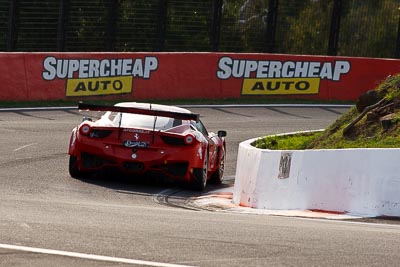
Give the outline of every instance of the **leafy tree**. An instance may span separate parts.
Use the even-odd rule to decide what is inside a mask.
[[[380,1],[368,0],[350,0],[344,7],[344,11],[341,22],[341,29],[339,37],[339,55],[371,57],[391,57],[395,54],[397,31],[399,16],[398,12],[399,4],[398,0],[384,0]]]
[[[170,0],[168,6],[166,35],[165,46],[166,51],[210,51],[210,24],[212,16],[211,12],[212,2],[211,0],[196,1]]]
[[[8,23],[8,18],[9,2],[0,1],[0,51],[5,51],[7,48],[7,41]]]
[[[58,10],[59,1],[43,0],[19,0],[16,10],[17,17],[16,18],[16,38],[15,42],[17,51],[55,51],[57,44],[57,32]]]
[[[66,39],[66,51],[104,51],[107,46],[107,35],[108,11],[109,0],[88,0],[84,1],[76,0],[68,0],[67,10]]]
[[[265,41],[266,24],[268,12],[268,0],[225,0],[223,4],[223,10],[221,30],[221,44],[220,51],[245,52],[263,52],[266,39]]]
[[[65,51],[158,51],[162,46],[164,51],[211,51],[211,31],[214,0],[89,0],[85,1],[75,0],[18,0],[16,11],[15,51],[56,51],[58,41],[60,3],[65,3]],[[343,0],[339,37],[339,55],[353,56],[392,57],[395,53],[399,19],[398,8],[398,0]],[[326,54],[334,0],[278,0],[278,7],[275,44],[276,52],[292,54]],[[270,0],[223,0],[220,30],[219,51],[236,52],[264,52],[267,43],[266,36],[267,32]],[[0,0],[0,51],[7,50],[9,11],[10,0]]]
[[[138,0],[134,1],[128,0],[121,0],[118,8],[116,28],[116,51],[150,51],[157,50],[157,45],[159,41],[159,23],[164,23],[159,21],[160,20],[159,15],[163,7],[160,0]]]
[[[325,1],[311,0],[293,3],[295,2],[293,1],[280,1],[280,6],[278,16],[278,33],[277,42],[278,52],[293,54],[317,54],[324,55],[327,51],[331,16],[333,1]]]

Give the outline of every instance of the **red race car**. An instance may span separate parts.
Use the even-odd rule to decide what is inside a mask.
[[[107,106],[79,103],[78,109],[82,110],[101,111],[105,112],[100,119],[93,121],[87,118],[83,119],[82,123],[72,130],[69,147],[69,172],[72,177],[78,178],[108,170],[116,171],[132,176],[161,175],[166,178],[188,182],[197,190],[203,190],[208,182],[221,183],[223,179],[224,163],[226,150],[225,141],[226,131],[218,131],[218,133],[208,133],[205,127],[199,118],[199,114],[195,114],[186,109],[180,107],[145,103],[127,102],[111,106]]]

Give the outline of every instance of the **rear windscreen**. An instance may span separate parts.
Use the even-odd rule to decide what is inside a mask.
[[[109,118],[114,122],[115,126],[119,126],[123,128],[141,128],[161,130],[166,130],[178,126],[182,124],[182,120],[172,118],[164,117],[158,117],[146,115],[137,114],[123,113],[116,113],[112,112]]]

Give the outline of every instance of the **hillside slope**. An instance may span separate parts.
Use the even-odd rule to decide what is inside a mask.
[[[318,133],[279,137],[267,137],[257,140],[254,145],[259,148],[290,150],[297,149],[330,149],[353,148],[400,148],[400,75],[390,76],[375,89],[366,93],[359,97],[357,104],[328,127],[325,131]]]

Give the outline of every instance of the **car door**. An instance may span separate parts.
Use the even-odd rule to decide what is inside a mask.
[[[215,168],[215,164],[217,160],[217,145],[214,139],[213,135],[216,135],[214,134],[209,134],[205,127],[203,123],[199,120],[199,121],[195,123],[196,127],[203,135],[207,140],[208,142],[208,172],[212,172]]]

